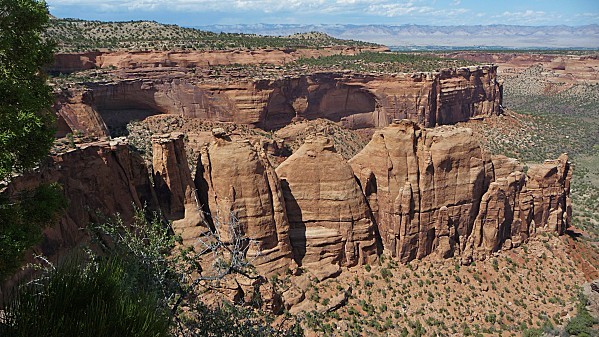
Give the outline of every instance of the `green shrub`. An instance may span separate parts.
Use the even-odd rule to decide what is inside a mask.
[[[587,310],[583,307],[579,307],[577,315],[570,320],[566,326],[565,331],[571,335],[575,335],[579,337],[588,337],[595,336],[592,329],[593,325],[599,323],[596,319],[591,316]]]
[[[0,282],[11,275],[22,265],[25,252],[33,246],[42,240],[42,229],[55,224],[68,204],[58,184],[45,184],[32,191],[25,191],[16,196],[15,200],[10,200],[5,197],[0,197]]]
[[[156,337],[169,335],[169,318],[166,311],[159,308],[157,295],[132,288],[122,262],[116,259],[105,259],[95,263],[82,263],[80,259],[74,259],[65,263],[38,280],[20,288],[6,307],[7,317],[7,324],[2,328],[4,335],[17,337],[22,336],[89,336],[149,336]]]

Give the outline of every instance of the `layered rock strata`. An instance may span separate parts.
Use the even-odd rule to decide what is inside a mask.
[[[233,141],[225,130],[214,130],[208,144],[202,147],[194,177],[185,154],[184,135],[172,134],[154,138],[152,175],[154,182],[150,182],[147,167],[140,156],[130,151],[127,144],[121,140],[84,144],[75,149],[53,157],[49,166],[36,173],[14,178],[4,192],[11,195],[46,182],[60,182],[71,203],[59,225],[46,231],[45,242],[36,249],[54,258],[85,240],[85,232],[79,229],[92,222],[98,222],[97,211],[109,215],[120,214],[126,223],[134,217],[134,208],[147,204],[150,209],[162,211],[187,244],[193,245],[198,237],[208,229],[216,230],[225,242],[232,242],[236,233],[248,239],[248,258],[262,275],[280,274],[298,264],[320,279],[336,275],[342,268],[375,261],[382,247],[403,262],[432,255],[461,257],[465,263],[485,257],[498,250],[520,244],[540,230],[563,234],[570,223],[571,212],[570,185],[572,171],[566,155],[526,168],[514,160],[501,156],[491,156],[481,149],[470,129],[444,126],[433,129],[420,128],[414,121],[402,120],[376,132],[368,145],[348,162],[336,152],[330,140],[320,136],[312,137],[275,170],[260,147],[245,141]]]
[[[332,141],[322,136],[317,136],[307,140],[299,149],[275,170],[281,181],[290,227],[290,238],[296,262],[321,279],[336,275],[341,271],[340,266],[352,266],[374,261],[378,254],[375,233],[375,225],[372,220],[371,212],[351,169],[343,157],[335,151]]]
[[[141,208],[146,205],[151,209],[159,209],[147,169],[142,158],[130,150],[126,142],[122,140],[109,141],[84,144],[76,149],[52,157],[49,165],[39,172],[28,174],[14,178],[4,192],[12,196],[20,191],[33,189],[40,184],[57,182],[61,185],[69,201],[67,210],[56,227],[45,229],[44,242],[37,248],[46,256],[57,257],[76,246],[87,237],[86,231],[81,230],[91,223],[100,223],[107,220],[101,216],[113,216],[118,214],[127,224],[134,218],[134,207]]]
[[[202,149],[195,177],[195,185],[199,194],[199,201],[210,215],[209,220],[224,241],[231,241],[234,235],[241,235],[251,240],[248,252],[248,258],[263,275],[283,272],[287,269],[294,269],[291,257],[291,245],[289,241],[289,225],[279,180],[265,153],[257,149],[247,141],[231,141],[223,134]]]
[[[276,49],[205,51],[139,51],[135,52],[127,51],[105,52],[59,53],[55,55],[54,64],[46,70],[52,73],[66,73],[84,70],[114,67],[124,69],[167,67],[181,67],[185,68],[240,64],[263,64],[267,63],[281,65],[292,62],[303,57],[307,58],[312,57],[327,56],[340,54],[351,55],[365,51],[380,52],[388,51],[388,47],[348,47],[341,46],[317,49]]]
[[[298,119],[326,118],[352,129],[385,127],[394,119],[410,119],[425,127],[456,123],[477,116],[499,114],[502,97],[502,87],[496,80],[496,66],[478,66],[469,68],[449,69],[434,73],[382,75],[325,72],[308,75],[285,76],[278,79],[266,79],[256,80],[245,77],[224,81],[214,81],[208,78],[187,77],[180,73],[165,72],[154,74],[154,78],[127,78],[108,83],[88,83],[86,89],[81,91],[67,91],[60,94],[55,107],[65,132],[78,130],[88,134],[106,135],[108,131],[122,130],[129,121],[142,119],[155,114],[177,114],[214,121],[248,124],[267,130],[279,129]]]
[[[557,160],[534,166],[525,175],[523,168],[516,162],[503,157],[492,158],[482,150],[469,129],[446,126],[433,129],[422,129],[413,122],[405,120],[396,122],[389,127],[375,133],[371,142],[349,162],[361,184],[375,217],[385,249],[404,262],[435,253],[443,257],[462,256],[466,262],[474,258],[482,258],[506,244],[520,243],[541,227],[562,233],[570,222],[569,186],[571,170],[565,154]]]

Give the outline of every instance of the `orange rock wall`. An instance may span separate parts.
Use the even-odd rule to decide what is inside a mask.
[[[496,67],[491,66],[445,70],[438,73],[421,73],[409,75],[371,75],[328,73],[318,73],[274,80],[254,80],[240,79],[233,82],[195,82],[189,79],[173,78],[124,80],[113,83],[90,84],[85,91],[64,92],[59,97],[55,106],[60,119],[72,130],[79,130],[87,134],[106,135],[107,129],[124,128],[127,122],[160,113],[177,114],[215,121],[249,124],[267,130],[278,129],[298,118],[316,119],[325,118],[342,124],[353,129],[386,127],[393,119],[410,119],[425,127],[456,123],[472,117],[499,114],[502,96],[501,86],[496,80]]]
[[[333,48],[310,49],[267,49],[245,50],[179,51],[126,51],[104,52],[62,53],[55,54],[53,65],[48,68],[48,72],[66,73],[84,70],[102,68],[113,68],[128,69],[162,67],[199,67],[240,64],[261,64],[266,63],[280,65],[291,62],[303,57],[314,57],[335,55],[339,54],[352,55],[364,51],[388,51],[387,47],[331,47]]]
[[[523,242],[540,228],[562,234],[570,223],[571,211],[570,190],[571,169],[566,155],[562,155],[559,159],[531,166],[527,174],[520,164],[504,157],[491,157],[483,151],[469,129],[446,126],[433,129],[422,129],[412,122],[403,120],[375,133],[370,143],[349,162],[360,182],[377,222],[383,244],[390,253],[404,262],[434,254],[444,257],[461,256],[466,262],[476,258],[483,258],[494,251]]]
[[[85,144],[74,150],[52,157],[51,163],[40,171],[15,178],[4,192],[10,195],[45,182],[59,182],[70,201],[68,210],[57,226],[46,230],[45,242],[35,249],[55,258],[87,238],[80,228],[98,220],[96,211],[109,215],[120,214],[126,223],[133,218],[133,205],[140,206],[147,203],[151,209],[162,211],[186,244],[194,244],[199,236],[210,228],[219,232],[224,241],[231,240],[231,228],[227,226],[233,216],[240,221],[238,229],[252,244],[247,254],[261,253],[252,261],[262,275],[282,273],[296,263],[321,279],[336,275],[342,268],[376,260],[380,246],[403,262],[435,255],[441,258],[459,256],[466,262],[487,257],[493,252],[520,244],[540,230],[563,234],[571,221],[570,184],[572,171],[566,155],[529,167],[527,173],[517,161],[501,156],[490,156],[481,149],[470,129],[445,126],[432,129],[421,128],[415,122],[403,120],[377,131],[368,145],[348,162],[336,152],[330,141],[320,136],[310,139],[275,170],[261,149],[247,141],[232,140],[223,132],[216,130],[210,142],[201,150],[195,177],[190,170],[182,134],[165,135],[153,138],[153,184],[149,178],[148,169],[141,158],[120,140]]]

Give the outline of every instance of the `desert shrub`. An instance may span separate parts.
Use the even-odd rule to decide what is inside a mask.
[[[142,291],[133,287],[123,263],[117,259],[110,258],[92,262],[83,262],[79,259],[72,259],[47,272],[42,278],[21,287],[5,307],[5,325],[0,328],[6,336],[65,336],[141,336],[168,336],[170,321],[166,311],[158,305],[158,298],[156,294]]]
[[[571,335],[575,335],[579,337],[588,337],[595,336],[594,332],[592,328],[595,324],[599,323],[596,319],[589,314],[585,307],[579,306],[578,310],[577,315],[570,320],[567,324],[565,329],[567,333]]]

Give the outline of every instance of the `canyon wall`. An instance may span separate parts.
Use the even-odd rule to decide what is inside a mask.
[[[227,50],[193,51],[122,51],[106,52],[96,51],[77,53],[56,53],[54,59],[54,63],[46,70],[51,73],[67,73],[84,70],[104,68],[116,68],[125,69],[167,67],[182,67],[186,68],[241,64],[262,64],[266,63],[280,65],[292,62],[300,58],[336,55],[353,55],[364,51],[381,52],[389,51],[388,47],[353,47],[340,46],[336,47],[328,47],[317,49],[294,48],[280,49]]]
[[[119,214],[125,222],[130,222],[134,215],[134,207],[140,208],[146,205],[151,209],[158,209],[158,203],[143,160],[140,156],[131,151],[127,143],[121,140],[90,143],[64,153],[52,156],[49,165],[37,172],[15,177],[3,192],[12,195],[20,191],[33,189],[42,183],[60,183],[69,202],[68,208],[57,226],[45,230],[44,240],[36,249],[38,253],[57,258],[66,253],[87,238],[86,232],[80,229],[92,223],[99,223],[105,220],[103,216],[112,216]]]
[[[474,258],[484,258],[493,252],[523,242],[540,228],[562,234],[569,225],[571,216],[570,181],[572,172],[566,155],[562,155],[559,159],[531,166],[526,174],[522,165],[503,156],[491,157],[483,151],[469,129],[444,126],[433,129],[422,129],[414,122],[403,120],[375,133],[370,143],[349,162],[360,182],[375,217],[385,249],[404,262],[434,254],[444,257],[461,256],[466,263]]]
[[[440,258],[457,257],[464,263],[488,257],[490,253],[520,245],[539,230],[563,234],[571,221],[570,183],[572,172],[567,155],[526,168],[515,160],[500,156],[491,156],[480,148],[470,129],[448,126],[426,129],[409,120],[396,121],[374,134],[370,143],[349,162],[336,152],[330,140],[323,136],[308,138],[304,145],[275,169],[260,146],[245,140],[232,140],[224,130],[216,129],[201,150],[194,175],[185,152],[184,135],[176,133],[154,137],[151,174],[142,159],[120,140],[87,144],[54,157],[51,164],[37,173],[15,178],[4,192],[12,194],[44,182],[59,182],[70,201],[69,208],[57,227],[46,230],[45,242],[37,249],[50,256],[57,256],[87,239],[81,228],[99,220],[96,211],[109,215],[119,213],[126,223],[133,218],[133,206],[148,205],[149,209],[160,210],[187,245],[197,245],[200,237],[209,231],[216,231],[225,243],[234,243],[234,236],[248,238],[248,257],[261,275],[278,274],[301,267],[320,279],[335,276],[345,267],[374,262],[383,249],[403,263],[428,256]]]
[[[267,130],[278,129],[298,119],[326,118],[352,129],[385,127],[394,119],[410,119],[425,127],[449,124],[465,121],[472,117],[499,114],[502,97],[502,86],[497,82],[495,66],[478,66],[467,68],[450,69],[435,73],[425,73],[386,75],[371,75],[326,72],[307,75],[288,76],[273,80],[240,78],[233,81],[210,81],[186,77],[182,74],[156,73],[153,78],[117,80],[113,82],[87,84],[87,88],[67,90],[59,94],[55,108],[65,132],[78,130],[87,134],[102,135],[123,129],[128,122],[156,114],[177,114],[214,121],[248,124]]]

